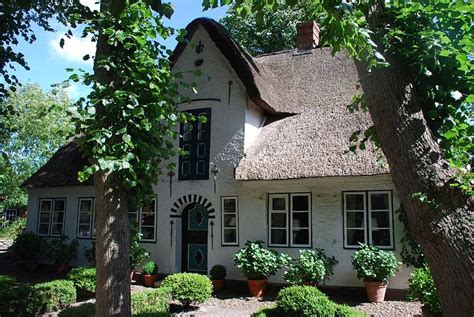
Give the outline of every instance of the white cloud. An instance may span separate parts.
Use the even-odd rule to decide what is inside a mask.
[[[60,41],[62,37],[60,35],[50,41],[50,45],[54,50],[56,54],[60,56],[69,61],[84,63],[92,64],[93,61],[92,58],[86,61],[83,60],[84,55],[90,55],[91,57],[95,54],[96,44],[95,42],[92,42],[90,37],[82,38],[76,37],[72,37],[69,39],[65,38],[65,43],[62,49],[60,46]]]
[[[73,84],[70,84],[69,86],[64,89],[71,100],[76,100],[80,98],[80,94],[77,85]]]
[[[80,3],[85,6],[89,7],[91,10],[95,10],[99,11],[100,7],[98,0],[80,0]]]

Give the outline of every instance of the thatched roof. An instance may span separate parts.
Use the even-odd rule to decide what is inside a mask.
[[[211,19],[199,18],[187,25],[187,37],[189,41],[199,26],[204,27],[237,74],[244,85],[251,100],[263,109],[267,117],[267,123],[236,169],[236,180],[262,180],[338,176],[371,175],[388,173],[388,168],[382,168],[377,164],[374,150],[370,148],[357,154],[343,154],[349,147],[349,138],[353,131],[369,127],[371,123],[369,116],[363,113],[350,114],[346,109],[352,98],[357,92],[358,77],[354,62],[345,54],[332,55],[328,48],[319,48],[302,52],[292,50],[264,55],[253,58],[233,40],[222,26]],[[82,183],[77,182],[77,174],[87,162],[80,155],[79,148],[73,143],[69,143],[62,148],[36,173],[23,184],[28,187],[91,185],[93,180]],[[173,66],[188,43],[179,43],[170,58]]]
[[[376,175],[390,172],[388,168],[379,166],[375,151],[371,146],[355,154],[344,154],[350,147],[349,138],[354,131],[369,128],[372,124],[369,114],[363,113],[350,113],[347,109],[354,95],[358,93],[358,76],[354,61],[344,53],[333,56],[329,48],[318,48],[300,53],[294,50],[264,55],[256,58],[257,63],[263,65],[271,71],[273,85],[279,101],[278,105],[271,105],[278,111],[296,113],[297,115],[268,124],[263,128],[256,141],[236,168],[236,180],[261,180],[337,176]]]
[[[78,181],[78,172],[87,164],[87,160],[83,158],[78,145],[71,140],[67,144],[60,148],[50,159],[50,160],[28,179],[22,184],[22,187],[30,188],[43,187],[77,186],[93,185],[93,181],[92,177],[86,181],[82,183]]]

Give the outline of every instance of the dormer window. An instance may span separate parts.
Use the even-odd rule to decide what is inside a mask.
[[[209,166],[210,144],[211,110],[210,108],[190,110],[188,112],[196,117],[196,121],[181,124],[180,131],[181,138],[180,141],[180,148],[184,150],[186,153],[179,157],[179,180],[200,180],[209,179]],[[199,117],[206,117],[207,121],[203,124],[199,119]]]

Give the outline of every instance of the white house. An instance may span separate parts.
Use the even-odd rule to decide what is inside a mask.
[[[388,167],[379,165],[376,151],[371,147],[356,154],[345,154],[350,145],[349,138],[353,132],[371,126],[370,116],[363,112],[350,113],[346,108],[358,91],[358,74],[353,60],[343,53],[332,56],[329,48],[312,48],[318,37],[318,28],[311,23],[300,29],[296,49],[267,54],[253,58],[232,39],[222,26],[210,19],[200,18],[188,24],[188,42],[178,45],[171,58],[174,70],[185,72],[185,80],[197,81],[197,93],[183,91],[192,101],[179,105],[181,110],[207,116],[207,124],[196,122],[180,127],[182,138],[175,142],[189,152],[190,156],[175,158],[178,169],[174,175],[164,175],[155,187],[156,199],[153,205],[130,213],[139,220],[144,245],[148,248],[163,273],[186,271],[205,272],[215,264],[226,265],[229,279],[244,279],[243,275],[233,264],[233,255],[249,240],[263,240],[268,247],[296,257],[302,248],[324,248],[327,254],[336,257],[339,262],[332,277],[326,284],[338,286],[362,286],[351,264],[351,257],[359,242],[365,242],[399,253],[402,225],[393,214],[400,204]],[[86,163],[73,142],[63,147],[36,173],[25,183],[29,193],[27,229],[43,236],[52,237],[64,234],[80,241],[79,256],[75,264],[86,264],[82,251],[94,238],[94,188],[92,182],[78,183],[77,172]],[[406,288],[409,270],[405,269],[389,282],[391,288]],[[186,71],[202,70],[203,76],[198,79]],[[281,281],[281,276],[274,276],[269,281]]]

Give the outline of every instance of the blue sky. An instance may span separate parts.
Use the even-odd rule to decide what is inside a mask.
[[[56,25],[56,32],[46,32],[35,26],[33,28],[37,39],[32,45],[21,41],[16,49],[24,54],[31,69],[27,71],[17,66],[16,74],[22,83],[26,83],[31,82],[40,84],[44,89],[49,89],[52,84],[59,83],[66,79],[70,75],[64,70],[67,68],[80,68],[89,71],[93,68],[91,60],[87,62],[82,60],[82,56],[86,54],[94,55],[95,46],[89,40],[76,37],[70,40],[66,40],[66,44],[62,50],[59,46],[59,41],[65,30],[64,26]],[[226,7],[202,11],[201,0],[173,0],[172,3],[175,10],[174,14],[167,24],[175,28],[183,28],[195,18],[203,16],[212,18],[217,20],[225,15]],[[86,95],[86,89],[77,84],[68,88],[68,93],[73,100]],[[175,39],[168,39],[165,43],[171,50],[177,45]],[[81,0],[82,3],[94,6],[95,0]]]

